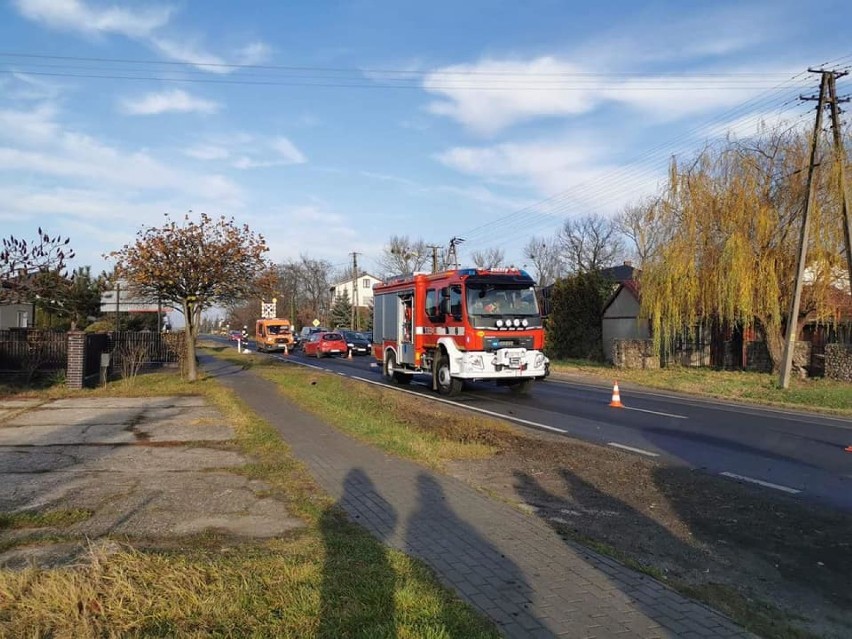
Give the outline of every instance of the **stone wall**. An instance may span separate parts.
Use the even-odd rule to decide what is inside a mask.
[[[653,340],[637,339],[614,339],[612,342],[612,359],[614,366],[618,368],[635,369],[656,369],[660,368],[660,358],[653,347]]]
[[[852,345],[842,344],[827,344],[825,347],[825,376],[832,379],[850,382],[852,382]]]

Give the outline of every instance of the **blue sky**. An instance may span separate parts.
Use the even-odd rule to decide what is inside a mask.
[[[760,122],[807,126],[814,106],[795,99],[818,85],[804,70],[827,61],[851,65],[852,2],[652,2],[573,3],[556,1],[306,2],[11,0],[0,6],[0,236],[33,237],[37,226],[70,238],[77,255],[73,265],[109,266],[101,256],[131,240],[141,224],[160,224],[164,212],[180,218],[189,210],[231,216],[266,236],[276,263],[305,254],[343,267],[356,250],[367,269],[393,233],[445,246],[452,236],[466,237],[461,259],[473,250],[502,247],[510,261],[522,265],[521,249],[531,236],[551,235],[565,217],[592,212],[608,215],[654,191],[672,155],[687,156],[709,140],[726,134],[749,135]]]

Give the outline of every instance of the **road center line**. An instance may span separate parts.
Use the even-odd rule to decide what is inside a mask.
[[[680,419],[688,419],[688,417],[686,416],[656,411],[645,409],[623,406],[624,409],[665,416]]]
[[[351,378],[400,392],[407,393],[431,401],[441,402],[455,407],[488,415],[493,417],[527,425],[536,428],[564,434],[568,431],[540,423],[515,417],[511,415],[507,415],[481,408],[470,406],[449,400],[420,393],[396,387],[393,387],[383,383],[353,375]]]
[[[725,471],[720,473],[720,475],[734,479],[743,481],[782,491],[791,494],[798,494],[802,492],[801,490],[749,477]]]
[[[630,446],[621,444],[614,442],[608,442],[607,445],[651,457],[657,457],[660,455],[654,452]]]

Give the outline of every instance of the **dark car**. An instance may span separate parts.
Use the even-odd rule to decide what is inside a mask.
[[[371,343],[367,337],[362,333],[355,331],[344,330],[339,332],[341,332],[347,344],[348,350],[354,355],[369,355]]]

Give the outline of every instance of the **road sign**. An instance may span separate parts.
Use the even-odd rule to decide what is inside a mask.
[[[264,319],[271,319],[276,317],[276,304],[277,300],[273,298],[273,301],[268,303],[261,301],[261,317]]]
[[[318,327],[320,325],[320,321],[318,319],[314,319],[312,322],[312,324],[314,327]]]
[[[102,313],[116,312],[125,313],[145,313],[161,311],[168,312],[174,310],[169,306],[158,304],[157,300],[138,295],[128,283],[120,282],[118,289],[107,290],[102,293],[100,303],[100,309]]]

